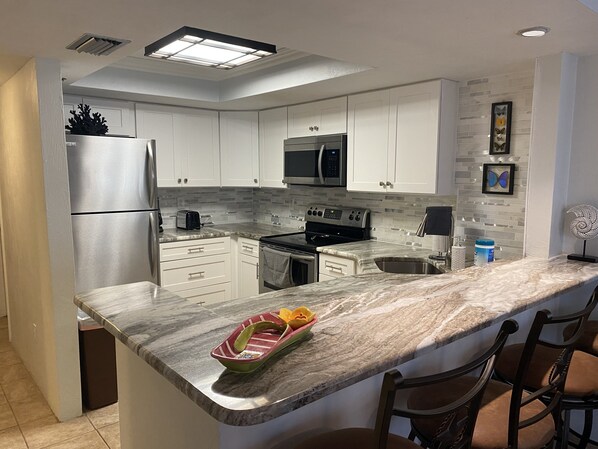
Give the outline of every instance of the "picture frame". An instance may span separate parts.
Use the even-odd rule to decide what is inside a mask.
[[[483,165],[482,193],[487,194],[494,194],[513,195],[514,191],[515,174],[516,168],[515,164],[491,163],[487,163]]]
[[[511,100],[506,102],[492,103],[491,112],[490,140],[489,155],[499,155],[510,154],[510,143],[512,108],[512,104]]]

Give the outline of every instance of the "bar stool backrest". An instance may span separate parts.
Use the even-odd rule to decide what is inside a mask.
[[[434,449],[466,449],[470,447],[475,423],[484,391],[493,371],[496,360],[502,349],[509,335],[515,332],[518,328],[517,322],[513,320],[507,320],[502,325],[494,344],[479,357],[463,366],[446,372],[428,376],[406,379],[396,369],[385,374],[382,387],[375,428],[376,448],[381,449],[386,449],[390,424],[392,416],[398,416],[414,419],[431,419],[436,425],[436,432],[430,447]],[[460,398],[449,403],[440,405],[433,409],[414,409],[407,406],[395,407],[396,394],[398,390],[413,389],[412,394],[420,391],[424,394],[426,387],[441,387],[444,382],[453,381],[467,377],[469,388]]]
[[[518,436],[519,430],[538,422],[552,412],[557,429],[561,428],[560,402],[562,397],[568,369],[571,361],[575,345],[583,333],[583,328],[593,310],[598,302],[598,286],[594,291],[586,307],[580,311],[554,318],[549,310],[542,310],[537,312],[523,348],[518,368],[514,379],[509,414],[509,431],[508,440],[510,449],[517,449]],[[554,361],[547,385],[538,390],[524,383],[528,376],[533,354],[538,345],[561,350],[559,355]],[[540,335],[550,327],[560,327],[573,324],[575,329],[571,337],[561,342],[545,340]],[[520,420],[520,409],[532,401],[548,397],[550,401],[545,410],[524,420]],[[528,395],[524,390],[534,391]]]

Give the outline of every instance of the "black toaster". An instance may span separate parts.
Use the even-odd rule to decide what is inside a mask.
[[[176,217],[176,227],[180,229],[191,230],[200,229],[200,217],[199,212],[191,210],[178,210]]]

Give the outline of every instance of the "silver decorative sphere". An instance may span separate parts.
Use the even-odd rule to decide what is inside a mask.
[[[595,238],[598,234],[598,209],[591,205],[578,205],[569,209],[566,213],[574,213],[576,217],[570,224],[570,230],[574,236],[580,239],[586,240]]]

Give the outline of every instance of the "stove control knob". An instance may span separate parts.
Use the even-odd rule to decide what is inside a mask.
[[[349,214],[349,218],[348,216],[349,220],[353,220],[354,216],[351,214],[350,216]]]
[[[322,211],[318,211],[317,213],[320,218],[323,214],[323,212]]]
[[[357,215],[355,218],[356,221],[360,221],[361,218],[360,215]]]
[[[312,211],[310,210],[308,210],[307,213],[308,215],[312,215]]]

